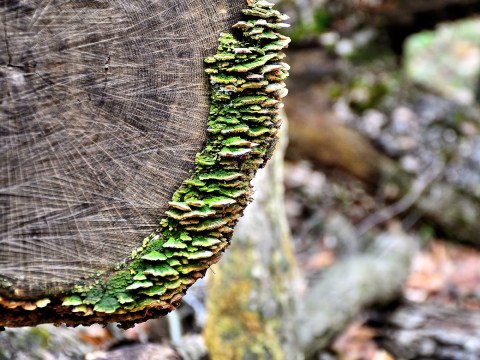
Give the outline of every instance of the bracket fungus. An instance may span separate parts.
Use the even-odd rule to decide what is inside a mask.
[[[79,277],[65,286],[52,286],[41,291],[21,290],[19,278],[11,280],[6,264],[0,260],[0,326],[33,325],[44,322],[64,323],[71,325],[116,321],[127,327],[138,321],[167,313],[176,307],[189,286],[204,275],[209,266],[218,261],[224,249],[228,246],[234,226],[249,202],[252,191],[250,183],[257,169],[265,164],[275,140],[281,120],[279,112],[282,106],[281,100],[287,93],[284,81],[290,68],[284,63],[282,50],[288,46],[289,39],[277,31],[287,26],[284,22],[287,17],[273,8],[273,4],[263,0],[249,0],[230,7],[229,11],[238,13],[223,22],[232,27],[220,33],[216,53],[204,57],[204,71],[209,83],[207,95],[209,107],[203,120],[204,128],[196,131],[204,133],[201,146],[184,176],[168,196],[160,223],[138,244],[130,244],[126,256],[108,269]],[[105,78],[104,86],[108,86],[107,78],[120,68],[116,64],[112,53],[108,70],[101,76]],[[181,11],[188,11],[188,1],[175,0]],[[164,32],[175,32],[175,23],[161,25]],[[55,83],[62,91],[70,91],[67,84]],[[140,189],[134,196],[141,196],[150,189]],[[168,142],[171,134],[163,134],[162,139]],[[88,255],[101,257],[103,252]],[[98,2],[90,2],[92,6],[100,6]],[[188,84],[181,88],[172,91],[183,91]],[[194,109],[181,109],[182,113]],[[121,200],[109,197],[112,202]],[[7,230],[2,236],[10,236]],[[46,217],[44,222],[52,221]],[[6,253],[0,248],[2,256]],[[129,236],[134,237],[131,230]]]

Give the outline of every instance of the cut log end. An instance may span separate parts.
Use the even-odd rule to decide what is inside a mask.
[[[257,168],[263,165],[275,140],[279,119],[280,100],[286,93],[283,81],[289,72],[281,51],[290,40],[277,32],[284,17],[267,1],[250,1],[247,6],[238,1],[191,4],[173,0],[172,4],[150,1],[152,17],[145,18],[145,9],[116,2],[99,8],[93,1],[70,2],[57,8],[31,9],[20,4],[20,9],[4,8],[6,53],[11,55],[14,43],[25,48],[29,43],[24,37],[40,26],[32,38],[40,53],[33,52],[35,67],[22,58],[5,57],[3,72],[22,71],[23,81],[18,75],[8,77],[0,115],[6,119],[7,129],[2,138],[6,168],[0,196],[5,199],[7,216],[0,232],[4,245],[0,262],[0,326],[21,326],[49,322],[73,325],[117,321],[127,326],[131,323],[167,313],[177,306],[186,290],[217,260],[229,242],[232,229],[250,198],[250,182]],[[210,85],[208,93],[199,74],[204,71],[201,61],[214,38],[239,18],[240,12],[244,18],[232,33],[221,33],[216,54],[205,59]],[[89,67],[105,53],[109,53],[101,71]],[[89,39],[97,25],[108,29],[101,38]],[[52,48],[39,36],[43,30],[56,47]],[[78,11],[85,12],[87,21],[75,20]],[[207,14],[208,25],[197,19],[198,13]],[[35,68],[30,79],[23,73],[30,65]],[[198,34],[206,34],[205,42],[198,44]],[[14,10],[22,14],[19,21],[12,16]],[[150,232],[141,243],[137,237]],[[105,16],[105,26],[98,16]]]

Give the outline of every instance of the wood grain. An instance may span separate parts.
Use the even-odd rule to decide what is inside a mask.
[[[193,167],[194,158],[205,140],[208,105],[207,86],[202,63],[204,57],[214,53],[220,32],[225,31],[238,19],[243,0],[2,0],[0,9],[0,296],[10,289],[16,289],[10,298],[27,299],[64,290],[80,279],[111,269],[114,264],[127,257],[158,224],[173,193]]]

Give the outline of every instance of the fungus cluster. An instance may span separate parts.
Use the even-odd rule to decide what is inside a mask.
[[[283,80],[287,77],[289,66],[282,62],[284,55],[281,51],[289,44],[289,38],[278,33],[279,29],[289,26],[281,22],[287,18],[266,1],[249,0],[247,8],[243,10],[243,20],[234,25],[231,34],[221,33],[217,54],[205,59],[206,69],[210,84],[210,110],[208,120],[208,135],[203,151],[196,155],[194,171],[174,194],[165,217],[156,231],[144,240],[143,245],[134,251],[129,262],[118,265],[113,274],[99,276],[89,285],[77,286],[73,293],[63,299],[63,305],[80,315],[89,316],[96,313],[117,314],[139,311],[148,308],[172,310],[190,285],[203,275],[210,265],[218,261],[221,252],[229,243],[233,227],[250,199],[251,191],[250,181],[259,167],[263,166],[274,143],[280,122],[279,110],[282,106],[281,100],[287,93]]]

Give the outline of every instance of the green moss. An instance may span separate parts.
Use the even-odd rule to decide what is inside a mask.
[[[139,273],[134,276],[133,275],[133,280],[140,281],[147,280],[147,279],[146,275],[142,273]]]
[[[234,226],[242,209],[249,201],[251,193],[250,182],[257,168],[263,164],[279,124],[280,99],[287,94],[282,80],[288,75],[288,66],[280,61],[285,57],[280,51],[288,45],[289,39],[275,31],[286,26],[281,22],[286,18],[265,1],[250,0],[248,7],[243,12],[245,18],[234,26],[235,34],[221,33],[217,53],[205,59],[206,71],[209,77],[211,105],[208,120],[208,135],[203,149],[196,157],[194,170],[173,195],[168,209],[157,230],[142,241],[142,246],[132,251],[130,260],[116,266],[114,273],[98,278],[94,285],[76,287],[74,292],[64,299],[64,305],[73,307],[86,315],[92,315],[91,308],[84,305],[94,305],[93,312],[110,314],[119,311],[133,311],[140,310],[155,302],[156,306],[178,302],[178,297],[212,264],[218,261],[220,250],[227,246]]]
[[[207,218],[213,215],[215,215],[215,211],[211,209],[208,207],[202,207],[202,208],[194,210],[187,212],[182,212],[174,210],[167,211],[166,214],[167,215],[172,218],[178,220],[180,220],[192,218]]]
[[[233,66],[228,69],[229,72],[238,72],[240,73],[250,71],[254,69],[264,65],[270,60],[275,58],[277,54],[270,54],[261,57],[253,61],[246,63]]]
[[[243,176],[243,173],[240,172],[230,171],[219,170],[211,173],[202,174],[198,175],[201,180],[218,180],[229,181],[234,180]]]
[[[188,258],[192,260],[199,259],[203,259],[212,257],[214,254],[213,252],[209,251],[197,251],[190,254],[189,254]]]
[[[176,259],[170,259],[166,262],[171,266],[177,266],[182,264],[180,260]]]
[[[229,223],[228,222],[227,220],[222,218],[217,218],[219,219],[213,219],[200,222],[197,224],[193,224],[189,226],[186,227],[186,231],[187,230],[194,232],[202,232],[219,228]]]
[[[221,242],[220,240],[214,237],[204,236],[198,236],[196,237],[195,237],[192,243],[192,245],[202,247],[210,247],[217,244]]]
[[[225,157],[235,158],[236,157],[242,157],[246,155],[252,151],[250,148],[242,148],[228,147],[224,147],[219,153],[220,156]]]
[[[212,208],[223,208],[229,205],[235,204],[236,200],[229,197],[219,196],[217,197],[213,197],[206,200],[205,201],[208,206]]]

